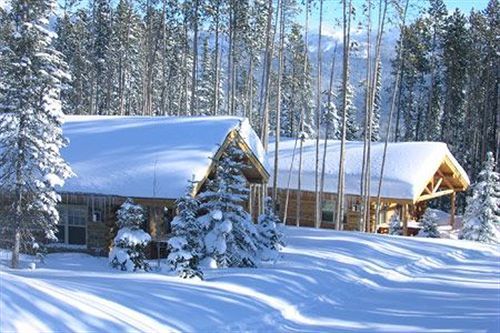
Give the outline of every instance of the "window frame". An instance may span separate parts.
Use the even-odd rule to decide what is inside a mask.
[[[58,244],[70,245],[79,246],[87,246],[88,232],[87,226],[88,222],[88,207],[84,205],[64,204],[58,205],[59,217],[59,222],[57,226],[58,228],[63,227],[64,229],[64,239],[60,239],[58,236]],[[85,239],[83,244],[77,244],[69,242],[70,238],[70,227],[75,228],[84,228]],[[75,219],[82,219],[81,223],[75,223]],[[82,214],[77,214],[76,212],[80,212]]]

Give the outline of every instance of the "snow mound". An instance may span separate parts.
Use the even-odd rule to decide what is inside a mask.
[[[144,245],[148,244],[151,240],[151,236],[147,233],[141,229],[135,230],[126,227],[120,229],[117,234],[114,240],[115,243],[118,243],[119,241],[123,241],[127,243],[132,246],[140,245]]]

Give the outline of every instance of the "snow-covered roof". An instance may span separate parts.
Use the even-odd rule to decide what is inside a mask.
[[[177,198],[184,193],[189,179],[202,180],[207,173],[212,162],[210,158],[214,156],[230,132],[236,129],[257,160],[266,168],[265,152],[259,139],[246,118],[234,117],[152,117],[90,116],[67,116],[63,128],[64,135],[70,140],[70,144],[62,150],[62,154],[77,176],[67,180],[61,191],[137,197]]]
[[[415,201],[421,194],[428,182],[433,176],[446,158],[460,174],[463,183],[470,184],[466,173],[449,151],[445,143],[435,142],[401,142],[388,144],[387,154],[381,193],[382,198],[390,198]],[[346,194],[359,195],[363,156],[363,142],[346,142],[345,167],[346,172],[345,181],[345,188]],[[340,149],[340,141],[328,140],[327,147],[324,192],[337,193],[338,174]],[[315,191],[316,141],[312,139],[304,140],[301,189],[308,191]],[[287,188],[295,139],[282,139],[279,150],[278,183],[278,188]],[[376,196],[378,187],[384,144],[380,143],[371,143],[371,173],[370,190],[371,196]],[[299,150],[298,144],[291,174],[290,189],[298,189],[298,182]],[[274,144],[269,145],[268,163],[273,167],[274,151]],[[322,161],[324,140],[320,140],[320,169]]]

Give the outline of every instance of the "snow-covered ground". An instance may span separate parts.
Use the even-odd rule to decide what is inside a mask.
[[[149,331],[226,332],[241,331],[264,332],[290,331],[303,332],[500,332],[500,251],[498,247],[447,239],[432,240],[299,228],[286,228],[288,244],[279,263],[255,269],[230,269],[205,272],[206,281],[185,281],[164,273],[127,273],[110,270],[105,259],[76,253],[52,254],[46,258],[46,263],[35,270],[10,270],[6,264],[8,253],[2,252],[0,316],[0,332],[71,331],[114,332],[123,331]],[[25,257],[24,265],[28,266],[29,258]]]

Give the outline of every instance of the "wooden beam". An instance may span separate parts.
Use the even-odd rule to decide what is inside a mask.
[[[443,180],[444,179],[440,177],[436,183],[433,188],[432,193],[436,193]]]
[[[408,205],[406,204],[404,204],[402,208],[403,216],[403,234],[404,236],[408,236]]]
[[[431,194],[427,194],[423,195],[418,198],[417,202],[428,200],[446,195],[449,195],[456,192],[455,191],[454,189],[447,189],[449,190],[444,190],[436,192]]]
[[[454,191],[451,195],[450,199],[451,201],[451,205],[450,220],[450,224],[452,228],[453,229],[455,222],[455,209],[456,211],[455,204],[456,194]]]

